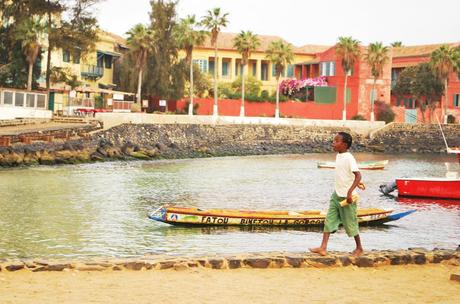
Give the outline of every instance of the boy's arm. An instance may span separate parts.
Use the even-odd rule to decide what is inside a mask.
[[[354,181],[352,185],[348,191],[347,196],[347,202],[351,204],[352,203],[353,203],[352,193],[355,188],[357,187],[361,180],[361,173],[358,171],[352,173],[356,176],[355,177]]]

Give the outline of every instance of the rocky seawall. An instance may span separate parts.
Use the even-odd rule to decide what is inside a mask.
[[[408,250],[386,251],[371,251],[359,257],[354,257],[344,252],[331,252],[325,256],[321,256],[309,253],[276,252],[260,254],[247,254],[226,256],[174,257],[150,255],[129,259],[97,258],[89,260],[78,260],[72,261],[36,259],[10,260],[0,260],[0,271],[6,271],[10,272],[22,270],[35,272],[48,271],[63,271],[68,270],[87,271],[156,270],[169,269],[182,270],[199,267],[218,269],[258,268],[258,269],[273,268],[314,268],[355,266],[360,267],[375,267],[389,265],[406,265],[413,264],[417,265],[432,264],[446,264],[460,267],[460,247],[455,250],[440,249],[428,250],[421,248],[413,248]]]
[[[124,124],[89,136],[49,141],[34,141],[30,143],[17,143],[9,147],[0,147],[0,167],[9,167],[33,165],[73,164],[86,162],[116,160],[205,157],[239,155],[286,154],[297,154],[317,152],[330,152],[332,138],[339,131],[351,132],[354,139],[352,151],[359,152],[412,153],[443,153],[446,149],[438,125],[417,125],[395,124],[389,126],[369,137],[360,136],[348,128],[257,125],[209,125],[163,124],[159,125],[149,124]],[[450,125],[442,127],[450,147],[460,146],[460,125]]]

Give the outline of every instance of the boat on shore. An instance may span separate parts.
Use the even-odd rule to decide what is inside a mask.
[[[456,199],[460,199],[460,179],[456,178],[396,178],[396,185],[398,192],[398,196],[420,197],[433,198]]]
[[[149,214],[149,218],[156,221],[167,223],[172,225],[193,226],[258,226],[297,227],[320,226],[324,225],[326,215],[326,211],[314,210],[301,211],[267,210],[249,210],[227,209],[202,209],[191,207],[163,206]],[[397,213],[390,209],[358,209],[358,220],[361,225],[378,225],[397,220],[410,214],[416,210],[413,210]]]
[[[386,165],[387,165],[389,161],[387,160],[383,160],[381,161],[372,161],[358,162],[358,168],[362,170],[383,170],[385,166]],[[318,168],[325,168],[334,169],[336,165],[334,161],[330,161],[326,162],[318,162],[317,165]]]

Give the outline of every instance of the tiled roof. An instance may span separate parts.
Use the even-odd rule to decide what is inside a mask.
[[[395,48],[393,48],[393,57],[395,58],[400,57],[421,56],[427,56],[431,55],[431,53],[440,47],[445,44],[432,44],[430,45],[422,45],[410,46],[406,46]],[[460,44],[458,43],[444,43],[452,47],[458,46]]]
[[[239,34],[224,32],[220,32],[218,38],[217,43],[218,49],[234,49],[233,44],[233,39]],[[283,42],[288,43],[286,40],[278,36],[261,35],[257,35],[260,41],[260,45],[256,51],[264,52],[273,41],[277,41],[281,39]],[[323,51],[329,48],[330,46],[307,45],[300,47],[293,47],[293,51],[296,53],[312,54]],[[205,42],[201,47],[206,48],[214,48],[211,44],[210,37],[208,37]],[[200,49],[200,46],[195,47]]]
[[[122,46],[126,46],[126,39],[120,36],[110,32],[102,30],[100,30],[103,34],[109,37]]]

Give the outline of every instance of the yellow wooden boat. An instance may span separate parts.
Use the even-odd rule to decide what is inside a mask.
[[[202,209],[191,207],[163,206],[149,214],[149,218],[153,220],[170,224],[175,225],[204,226],[297,226],[301,227],[310,226],[320,226],[324,224],[326,212],[318,210],[296,211],[276,211],[224,209]],[[413,210],[394,214],[393,210],[383,209],[358,209],[358,220],[361,225],[375,225],[397,220],[415,211]]]

